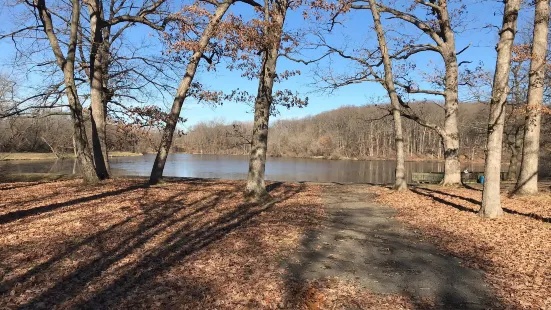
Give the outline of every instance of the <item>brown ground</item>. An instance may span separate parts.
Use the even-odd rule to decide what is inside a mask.
[[[370,191],[378,195],[377,202],[395,207],[398,211],[397,219],[420,231],[426,240],[435,244],[444,251],[462,259],[467,266],[485,271],[488,282],[492,285],[497,296],[504,305],[512,309],[551,309],[551,195],[547,189],[534,197],[507,197],[506,192],[502,196],[502,204],[506,215],[497,220],[486,220],[476,215],[480,207],[482,192],[477,188],[446,189],[433,187],[415,187],[406,193],[397,193],[383,187],[372,187]]]
[[[320,196],[320,187],[315,185],[271,183],[268,188],[276,202],[257,205],[243,203],[241,192],[245,182],[235,181],[187,180],[170,182],[161,186],[149,188],[142,185],[143,180],[115,179],[93,187],[83,186],[76,180],[41,183],[0,183],[0,308],[83,309],[121,308],[242,309],[275,308],[295,309],[344,308],[350,305],[376,309],[403,309],[409,306],[406,298],[399,296],[378,296],[337,279],[321,279],[314,281],[290,281],[284,261],[299,246],[302,237],[321,223],[325,217]]]
[[[500,221],[483,221],[469,212],[460,211],[435,199],[449,199],[460,206],[469,203],[449,195],[438,198],[436,193],[423,189],[399,195],[380,187],[271,183],[268,188],[275,201],[263,204],[244,204],[241,192],[244,181],[192,180],[172,181],[157,187],[146,187],[140,179],[116,179],[91,187],[81,185],[77,179],[46,183],[30,182],[0,184],[0,308],[91,308],[267,309],[272,308],[297,309],[476,309],[501,307],[498,302],[511,308],[537,306],[546,310],[545,293],[549,292],[549,262],[541,260],[549,255],[549,230],[541,220],[520,215],[508,215]],[[395,210],[372,202],[378,194],[377,200],[398,208],[398,219],[412,226],[405,226],[394,220]],[[480,268],[485,272],[495,291],[485,286]],[[502,255],[519,255],[506,260]],[[457,259],[445,253],[453,253],[462,259]],[[479,241],[480,237],[488,237],[489,241]],[[449,193],[459,196],[467,192]],[[510,240],[516,236],[524,240]],[[527,287],[531,275],[535,277]]]

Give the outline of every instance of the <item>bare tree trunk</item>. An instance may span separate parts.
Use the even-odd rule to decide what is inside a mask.
[[[268,130],[271,101],[271,88],[269,94],[265,88],[261,90],[259,86],[259,92],[255,104],[254,122],[253,126],[252,145],[250,156],[247,183],[245,191],[246,195],[253,200],[259,200],[269,195],[266,190],[264,181],[266,157],[267,148]]]
[[[532,51],[529,78],[529,83],[527,107],[527,113],[525,125],[521,166],[519,178],[518,178],[515,192],[521,194],[534,194],[538,192],[538,168],[540,140],[541,120],[541,110],[543,102],[544,82],[546,63],[549,17],[549,8],[550,4],[549,0],[536,0]]]
[[[57,63],[64,75],[64,83],[66,87],[66,92],[68,104],[71,111],[71,117],[75,134],[77,157],[80,163],[84,181],[88,183],[94,183],[99,181],[93,162],[85,130],[82,108],[78,94],[74,76],[76,47],[77,43],[80,14],[80,0],[72,0],[72,10],[70,26],[70,31],[67,54],[68,55],[64,56],[59,42],[54,30],[52,19],[48,8],[46,7],[45,0],[34,0],[34,5],[38,12],[43,28],[56,59]]]
[[[512,49],[516,33],[518,14],[520,7],[520,0],[509,0],[505,2],[504,14],[497,51],[496,67],[494,77],[488,124],[488,133],[486,149],[485,170],[484,174],[485,178],[483,187],[482,206],[479,211],[479,215],[487,218],[499,218],[503,213],[500,200],[501,164],[504,122],[505,116],[505,105],[509,91],[508,86],[509,76],[511,65]]]
[[[405,164],[404,143],[399,99],[395,87],[391,61],[388,50],[383,28],[380,19],[380,15],[375,0],[369,0],[376,32],[383,61],[384,69],[384,85],[389,95],[392,107],[392,112],[394,124],[394,136],[396,151],[396,164],[394,189],[400,191],[407,190],[407,181],[405,175]]]
[[[106,108],[103,89],[104,81],[103,62],[104,52],[103,45],[102,24],[104,23],[102,2],[98,0],[88,0],[88,7],[90,16],[91,40],[92,42],[90,56],[90,97],[91,101],[90,106],[90,113],[92,129],[92,144],[96,173],[100,179],[105,179],[110,177],[106,138]]]
[[[451,44],[452,48],[443,54],[444,60],[446,64],[445,85],[445,113],[443,139],[445,167],[445,171],[443,183],[444,186],[457,186],[461,184],[461,172],[459,158],[459,134],[457,117],[458,109],[458,69],[457,58],[454,44]]]
[[[258,93],[255,102],[255,109],[252,140],[247,183],[245,190],[245,194],[247,198],[253,201],[258,201],[269,196],[266,190],[264,180],[268,135],[269,118],[273,99],[272,94],[273,86],[276,75],[276,66],[282,37],[283,29],[287,7],[287,2],[284,0],[277,2],[273,2],[271,12],[267,12],[270,10],[268,1],[265,1],[265,19],[267,26],[265,26],[265,33],[267,37],[267,47],[263,54],[261,71],[259,80]]]
[[[175,129],[179,119],[182,106],[186,98],[200,61],[209,42],[215,33],[218,24],[227,11],[230,6],[234,1],[230,0],[219,4],[214,14],[211,18],[199,41],[198,50],[194,52],[188,64],[184,78],[181,81],[176,93],[171,110],[168,116],[159,147],[149,180],[149,184],[157,184],[161,179],[172,142]]]

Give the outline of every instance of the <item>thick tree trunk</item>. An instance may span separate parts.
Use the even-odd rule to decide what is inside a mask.
[[[266,33],[269,37],[267,40],[267,46],[263,54],[262,65],[259,80],[258,93],[255,102],[255,109],[252,140],[247,183],[245,190],[245,196],[252,201],[258,201],[269,196],[266,190],[264,180],[266,158],[268,139],[268,134],[269,118],[273,99],[272,94],[273,86],[276,75],[276,67],[282,35],[287,5],[286,1],[274,2],[270,12],[265,12],[265,16],[268,26],[265,27]],[[265,1],[265,11],[269,7],[268,1]]]
[[[407,183],[405,171],[405,159],[403,138],[402,131],[402,125],[401,114],[398,109],[394,108],[393,113],[394,126],[395,134],[396,156],[396,165],[394,189],[398,191],[403,191],[407,190]]]
[[[78,95],[74,77],[74,65],[80,15],[80,0],[71,0],[72,9],[68,47],[67,55],[64,56],[59,42],[54,30],[52,19],[49,10],[46,6],[45,0],[34,0],[35,7],[38,11],[43,28],[56,59],[57,63],[64,75],[65,90],[73,124],[77,159],[79,162],[84,181],[87,183],[94,183],[99,181],[93,162],[86,134],[81,104]]]
[[[549,18],[549,0],[537,0],[535,7],[535,14],[531,60],[529,76],[529,83],[527,107],[527,113],[525,125],[521,166],[520,173],[516,187],[515,192],[521,194],[534,194],[538,192],[538,170],[541,118],[541,111],[543,100],[545,68],[546,68],[546,60]]]
[[[461,174],[459,158],[459,144],[458,133],[452,133],[446,132],[446,136],[443,138],[444,160],[444,175],[443,186],[461,186]]]
[[[90,95],[91,99],[90,108],[90,113],[92,129],[92,144],[96,173],[100,179],[105,179],[110,177],[107,147],[106,120],[106,108],[103,89],[104,83],[103,59],[104,55],[102,30],[103,22],[103,11],[101,1],[95,0],[88,0],[88,6],[90,17],[90,24],[92,39],[92,43],[90,55]]]
[[[520,6],[520,0],[509,0],[505,2],[504,14],[500,39],[497,48],[497,57],[490,106],[490,110],[488,124],[488,132],[486,149],[485,170],[484,174],[485,180],[483,187],[482,206],[479,212],[480,216],[488,218],[497,218],[501,216],[503,212],[501,206],[500,198],[501,168],[501,163],[506,100],[509,92],[508,85],[511,64],[512,50],[516,33],[518,14]]]
[[[186,98],[200,61],[209,42],[215,33],[217,26],[227,11],[230,6],[234,1],[227,1],[218,5],[217,9],[211,18],[199,41],[198,50],[194,52],[190,60],[186,69],[186,74],[180,83],[175,96],[171,110],[168,116],[159,147],[149,180],[149,184],[157,184],[162,177],[163,172],[172,142],[174,133],[179,119],[182,106]]]
[[[455,50],[455,45],[452,40],[449,44],[451,48],[443,53],[444,60],[446,64],[445,85],[445,108],[444,131],[443,143],[444,149],[445,171],[443,183],[444,186],[461,186],[461,169],[459,159],[459,148],[460,142],[459,138],[458,121],[458,69],[457,58]]]
[[[389,54],[383,28],[380,19],[380,15],[374,0],[369,0],[370,7],[371,9],[382,57],[384,66],[384,85],[389,95],[392,107],[392,112],[394,124],[394,136],[396,151],[396,164],[394,189],[400,191],[407,190],[407,181],[405,175],[405,161],[404,144],[400,106],[399,100],[394,83],[391,60]]]
[[[66,91],[73,121],[73,126],[75,134],[77,158],[83,178],[86,183],[95,183],[99,181],[94,165],[85,129],[82,108],[78,99],[75,100],[76,94],[76,86],[72,89],[68,88]]]
[[[264,179],[267,148],[268,136],[268,130],[271,102],[271,93],[265,93],[264,90],[260,90],[255,103],[254,122],[253,126],[252,147],[250,154],[249,166],[247,182],[245,192],[247,197],[253,200],[259,200],[268,196],[265,186]]]

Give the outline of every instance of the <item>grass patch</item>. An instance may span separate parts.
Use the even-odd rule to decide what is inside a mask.
[[[0,153],[0,161],[17,160],[52,160],[59,159],[52,153]],[[109,157],[118,157],[137,156],[141,156],[144,154],[138,153],[118,151],[109,152]],[[63,158],[75,158],[74,154],[68,153],[61,156]]]

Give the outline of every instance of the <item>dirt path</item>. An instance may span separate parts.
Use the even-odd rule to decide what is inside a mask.
[[[462,267],[459,259],[444,254],[434,246],[421,240],[420,236],[392,218],[394,212],[392,208],[369,202],[373,198],[361,191],[361,185],[326,185],[324,189],[324,200],[329,219],[319,231],[311,232],[303,242],[302,248],[292,260],[289,267],[295,279],[299,280],[337,277],[341,279],[352,280],[375,293],[386,294],[402,294],[410,297],[412,301],[421,307],[421,303],[428,298],[435,301],[438,309],[484,309],[495,308],[495,302],[488,286],[484,283],[482,272]]]

